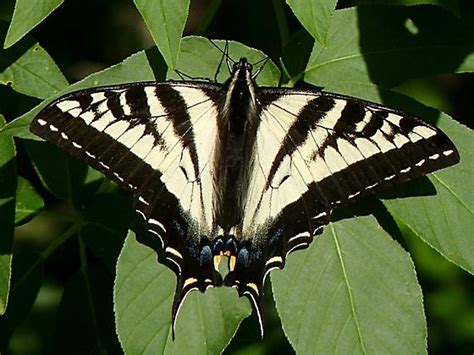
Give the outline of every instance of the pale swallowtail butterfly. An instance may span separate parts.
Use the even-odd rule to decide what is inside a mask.
[[[187,294],[192,290],[204,291],[210,287],[223,285],[236,287],[240,296],[246,295],[257,313],[263,337],[262,297],[265,280],[271,270],[284,267],[287,254],[307,247],[329,221],[333,210],[338,206],[350,203],[372,193],[457,163],[459,155],[454,145],[440,130],[408,114],[360,99],[322,91],[256,86],[250,62],[243,58],[231,68],[231,76],[224,84],[202,81],[143,82],[87,89],[67,94],[46,106],[32,122],[31,131],[91,165],[134,195],[136,211],[146,221],[149,232],[161,242],[160,258],[177,273],[177,286],[172,309],[173,331],[176,317]],[[227,255],[229,272],[223,279],[217,268],[222,255]]]

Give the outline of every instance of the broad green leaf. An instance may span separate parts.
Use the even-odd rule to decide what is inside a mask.
[[[35,215],[38,211],[44,207],[44,203],[42,198],[35,190],[29,181],[19,176],[18,181],[16,200],[16,204],[15,223],[17,225],[24,223],[31,217]]]
[[[290,7],[303,26],[315,39],[319,46],[326,47],[328,33],[332,17],[335,11],[337,0],[311,0],[309,1],[285,0]]]
[[[426,353],[426,326],[424,314],[421,289],[417,282],[414,266],[408,254],[381,229],[372,217],[359,217],[355,219],[337,221],[327,226],[325,232],[314,241],[307,250],[297,252],[289,257],[284,271],[272,273],[271,277],[276,305],[281,317],[283,328],[296,352],[301,354],[336,353],[340,354],[357,353],[377,354],[381,353],[404,354]]]
[[[51,100],[68,92],[90,87],[141,81],[164,80],[166,71],[164,66],[155,50],[151,50],[139,52],[131,56],[122,62],[104,70],[93,74],[82,80],[68,87],[52,97]],[[185,38],[182,42],[181,57],[178,69],[193,77],[213,79],[222,56],[221,52],[206,39],[194,36]],[[30,111],[6,125],[4,129],[0,129],[0,134],[12,135],[23,138],[39,139],[29,131],[30,122],[47,103],[45,101]],[[231,57],[246,56],[253,64],[266,57],[263,53],[235,42],[229,42]],[[259,85],[276,85],[279,79],[278,68],[270,61],[257,78]],[[222,63],[218,79],[222,81],[228,78],[229,74],[225,63]],[[215,41],[216,45],[223,49],[224,41]],[[169,74],[167,78],[180,78],[175,74]],[[201,55],[206,52],[206,56]]]
[[[443,115],[438,125],[453,141],[461,154],[461,160],[458,165],[430,174],[430,180],[436,190],[436,195],[410,197],[383,201],[389,210],[401,224],[402,223],[449,260],[474,275],[474,245],[472,237],[474,232],[474,192],[472,188],[472,173],[474,169],[474,136],[472,131]]]
[[[383,5],[399,5],[406,6],[427,5],[434,5],[441,6],[448,10],[452,11],[455,14],[459,14],[459,0],[356,0],[354,4],[358,5],[378,4]]]
[[[135,5],[141,14],[157,46],[169,67],[173,70],[176,66],[180,45],[181,38],[186,22],[190,0],[134,0]]]
[[[4,314],[7,306],[10,287],[12,252],[12,248],[14,233],[15,209],[15,200],[17,180],[16,165],[15,157],[16,153],[15,147],[12,137],[0,137],[0,315]],[[5,119],[0,114],[0,127],[5,126]]]
[[[176,285],[176,276],[169,268],[157,262],[157,255],[155,251],[137,242],[134,233],[130,232],[118,260],[114,292],[114,301],[117,332],[124,352],[132,354],[183,354],[192,349],[193,354],[213,354],[222,352],[236,331],[242,319],[250,314],[250,305],[246,299],[239,299],[235,290],[228,288],[208,289],[204,295],[193,290],[188,296],[179,314],[176,327],[176,339],[171,341],[171,308]]]
[[[54,10],[63,3],[63,0],[37,0],[33,1],[29,0],[16,0],[13,16],[4,43],[3,47],[7,48],[14,44],[23,37],[50,14]]]
[[[461,18],[457,18],[437,7],[425,7],[421,9],[416,7],[391,7],[389,12],[386,7],[368,6],[355,9],[336,10],[330,30],[327,48],[315,45],[305,73],[305,80],[316,85],[324,86],[329,91],[339,87],[341,82],[348,87],[375,84],[385,88],[391,88],[409,79],[444,73],[474,71],[474,15],[468,14]],[[383,28],[383,38],[379,33]],[[438,26],[443,23],[442,29]]]
[[[61,72],[47,52],[38,44],[29,39],[26,39],[8,49],[0,49],[0,84],[9,85],[16,91],[23,94],[42,99],[46,98],[63,89],[68,85],[66,80]],[[0,41],[3,41],[6,30],[6,26],[0,21]]]

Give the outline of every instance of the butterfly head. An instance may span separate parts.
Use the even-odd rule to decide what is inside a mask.
[[[235,86],[242,86],[242,88],[247,87],[247,85],[253,86],[252,77],[252,73],[253,67],[244,56],[239,61],[234,63],[232,69],[232,81]]]
[[[253,65],[248,62],[248,60],[244,57],[237,62],[233,64],[233,73],[240,72],[247,73],[251,73],[253,69]]]

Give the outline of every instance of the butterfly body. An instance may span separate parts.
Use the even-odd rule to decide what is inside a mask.
[[[456,163],[460,158],[453,144],[442,132],[419,119],[396,110],[362,100],[316,90],[298,90],[286,88],[258,87],[253,79],[251,65],[243,58],[234,65],[230,78],[224,84],[184,81],[159,83],[149,82],[89,89],[65,95],[47,106],[33,121],[31,130],[99,170],[135,195],[137,211],[145,221],[151,234],[160,240],[162,257],[176,272],[178,279],[172,312],[174,320],[187,294],[192,290],[204,291],[210,287],[224,285],[237,288],[239,295],[247,296],[257,312],[263,334],[262,299],[265,278],[272,269],[284,267],[287,255],[297,249],[306,248],[328,222],[335,207],[349,203],[374,192]],[[217,268],[223,254],[228,257],[228,273],[223,280]]]

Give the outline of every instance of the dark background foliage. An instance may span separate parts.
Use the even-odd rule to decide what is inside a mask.
[[[102,347],[113,354],[121,351],[115,334],[112,305],[112,292],[116,258],[123,242],[104,231],[101,236],[110,242],[109,248],[91,253],[79,238],[70,238],[58,248],[53,248],[55,235],[76,232],[68,230],[68,218],[76,212],[62,197],[73,192],[51,194],[41,184],[27,155],[42,149],[39,143],[17,141],[17,162],[19,175],[27,178],[44,199],[46,208],[53,216],[45,214],[17,228],[15,235],[12,292],[10,308],[15,308],[15,316],[9,315],[8,319],[0,319],[0,353],[25,354],[66,352],[74,347],[81,354],[80,344],[89,337],[99,339]],[[131,0],[78,0],[66,2],[32,31],[32,35],[54,59],[70,82],[75,82],[90,74],[120,61],[137,51],[155,45]],[[471,354],[474,348],[474,287],[471,276],[446,260],[419,239],[411,238],[401,242],[410,249],[423,291],[428,328],[428,347],[431,354]],[[221,2],[214,14],[209,8],[217,2],[192,1],[185,34],[199,34],[212,38],[236,40],[265,52],[277,63],[282,53],[282,33],[277,31],[278,21],[273,10],[274,1],[231,0]],[[430,76],[411,81],[403,86],[405,90],[443,110],[465,125],[473,127],[474,108],[473,103],[474,82],[472,74]],[[251,317],[244,320],[236,336],[225,353],[252,354],[289,353],[293,351],[281,328],[279,318],[275,310],[271,293],[267,291],[267,334],[262,344],[258,337],[255,319]],[[0,86],[0,111],[9,122],[39,103],[37,99],[17,93],[8,86]],[[102,194],[91,199],[86,213],[94,217],[94,208],[101,211],[111,204],[130,205],[129,196],[114,190],[106,183],[98,181]],[[102,334],[90,334],[90,309],[85,302],[85,293],[95,293],[98,313],[95,318],[102,324]],[[113,230],[125,230],[132,217],[128,212],[121,216],[100,215]],[[301,31],[301,26],[289,9],[284,7],[288,22],[287,37],[299,32],[303,41],[310,41],[309,35]],[[0,3],[0,17],[7,20],[13,12],[13,0]],[[19,278],[31,278],[27,292],[14,288]],[[461,2],[461,11],[474,13],[474,4],[467,0]],[[70,169],[78,174],[85,174],[84,166],[69,161]],[[346,0],[338,3],[339,8],[351,6],[357,1]],[[96,188],[92,185],[82,191],[79,201]],[[95,238],[97,233],[90,231],[90,238]],[[56,151],[59,160],[64,153]],[[87,230],[82,237],[88,239]],[[22,270],[31,270],[25,275]],[[36,274],[42,274],[42,280]]]

